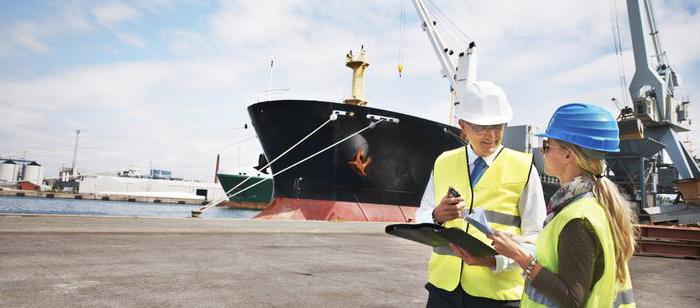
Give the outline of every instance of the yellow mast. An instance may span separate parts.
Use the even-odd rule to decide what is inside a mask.
[[[352,49],[346,56],[346,66],[353,70],[352,93],[351,98],[345,99],[343,103],[356,105],[363,106],[367,104],[363,97],[364,87],[364,73],[369,64],[366,60],[364,47],[362,45],[360,53],[357,57],[353,56]]]

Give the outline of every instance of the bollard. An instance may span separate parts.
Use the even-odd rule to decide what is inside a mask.
[[[192,209],[191,214],[192,218],[196,218],[200,217],[200,216],[203,212],[203,211],[207,209],[207,207],[205,206],[193,211]]]

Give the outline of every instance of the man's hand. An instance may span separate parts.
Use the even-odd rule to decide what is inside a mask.
[[[451,197],[448,192],[441,200],[439,205],[434,209],[433,214],[436,222],[441,224],[447,221],[460,217],[460,211],[465,208],[465,203],[459,203],[465,200],[461,197]]]
[[[452,251],[464,261],[467,265],[478,266],[483,266],[493,268],[495,268],[496,263],[494,257],[475,257],[465,250],[455,245],[450,243],[449,246]]]

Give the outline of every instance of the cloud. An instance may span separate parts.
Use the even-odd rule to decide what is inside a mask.
[[[28,51],[32,53],[48,53],[52,51],[51,41],[56,37],[69,34],[74,35],[80,34],[91,30],[91,27],[85,16],[84,11],[81,7],[71,3],[62,5],[57,11],[52,13],[38,21],[33,20],[23,19],[16,17],[8,21],[9,25],[5,28],[0,30],[0,57]]]
[[[239,63],[236,70],[229,69],[235,64],[227,61],[181,62],[156,62],[134,62],[94,65],[52,75],[24,80],[0,81],[0,105],[12,111],[0,114],[0,137],[5,145],[0,150],[3,155],[26,152],[46,166],[56,167],[70,155],[64,146],[71,143],[73,138],[65,134],[77,129],[82,129],[81,140],[80,165],[91,173],[132,163],[147,163],[149,159],[159,162],[163,168],[174,168],[180,176],[195,177],[207,162],[197,159],[190,161],[193,157],[215,157],[211,149],[241,138],[242,134],[226,135],[220,133],[222,128],[249,122],[244,112],[245,102],[226,99],[235,89],[252,88],[252,84],[238,86],[247,70]],[[258,155],[254,141],[250,152],[244,153],[244,157]],[[231,153],[232,149],[222,149],[220,153]],[[205,128],[192,125],[206,122]],[[113,155],[104,155],[105,151],[120,153]],[[249,138],[252,128],[245,132]],[[47,148],[55,150],[35,152]],[[113,142],[125,139],[130,142]],[[100,160],[109,156],[109,161]],[[170,159],[162,161],[167,155]]]
[[[97,6],[91,9],[91,13],[95,18],[97,23],[103,26],[110,28],[122,22],[137,20],[141,15],[139,12],[131,7],[120,2],[113,2],[103,5]]]
[[[305,32],[309,25],[310,21],[295,13],[303,7],[301,1],[257,2],[243,1],[235,4],[229,3],[224,4],[222,10],[211,17],[209,23],[216,37],[231,46],[239,46],[249,44],[274,44],[278,42],[282,43],[297,39],[301,39],[300,34]]]
[[[592,61],[559,73],[544,81],[545,82],[557,86],[575,86],[586,83],[595,84],[606,83],[610,84],[610,80],[616,77],[618,56],[614,54],[605,54]],[[627,57],[631,57],[631,53],[627,53]]]
[[[19,80],[0,83],[0,102],[11,107],[31,105],[37,110],[50,111],[62,108],[85,105],[94,106],[111,106],[116,107],[136,104],[150,88],[154,82],[166,77],[168,66],[158,63],[125,63],[123,64],[110,64],[76,69],[55,75],[23,81]]]
[[[48,30],[44,29],[33,22],[26,21],[17,23],[10,32],[10,36],[13,41],[21,47],[36,52],[41,52],[41,53],[49,51],[49,47],[41,41],[41,38],[46,35]]]
[[[440,66],[410,2],[404,0],[406,17],[405,42],[400,41],[400,1],[310,1],[293,0],[270,2],[224,2],[220,4],[193,5],[198,9],[183,12],[182,4],[156,1],[124,4],[120,2],[71,10],[75,16],[95,16],[70,26],[27,20],[32,25],[18,32],[29,38],[23,46],[16,40],[0,40],[0,54],[11,60],[16,50],[47,50],[36,60],[56,52],[55,58],[66,56],[55,44],[97,44],[104,50],[119,50],[120,46],[104,36],[116,35],[122,43],[141,48],[136,55],[119,52],[98,54],[81,63],[53,63],[39,69],[35,77],[25,77],[21,67],[6,69],[0,82],[0,106],[13,112],[0,114],[1,153],[72,146],[74,129],[83,129],[78,165],[90,172],[114,169],[131,163],[147,166],[149,160],[186,178],[210,179],[216,153],[222,153],[222,167],[231,169],[238,163],[256,162],[261,149],[256,138],[236,146],[226,146],[255,135],[253,130],[225,130],[249,122],[246,106],[266,96],[266,89],[291,89],[281,95],[289,98],[340,101],[350,93],[351,71],[345,65],[345,53],[364,44],[370,62],[365,81],[365,93],[371,107],[386,109],[444,122],[448,115],[449,83],[440,76]],[[574,101],[596,102],[615,113],[610,97],[619,97],[618,72],[612,41],[609,1],[503,1],[496,4],[479,1],[436,1],[442,10],[477,43],[479,55],[479,80],[491,79],[504,87],[516,113],[514,124],[528,123],[542,128],[551,114],[562,103]],[[682,8],[682,1],[662,2],[656,9],[663,42],[677,70],[686,75],[686,93],[699,93],[698,39],[688,34],[700,28],[698,14]],[[50,173],[70,160],[70,150],[37,155]],[[628,81],[633,73],[627,21],[620,19]],[[177,22],[149,24],[148,32],[139,32],[150,19],[177,16]],[[449,40],[456,51],[466,45],[466,41]],[[395,66],[401,62],[406,70],[400,79]],[[696,120],[699,108],[690,108]],[[449,28],[447,23],[440,22],[441,29]],[[102,26],[92,30],[90,22]],[[70,27],[83,31],[67,32]]]
[[[667,51],[669,59],[672,65],[679,66],[700,62],[700,37],[690,34],[700,31],[700,9],[688,10],[684,1],[672,1],[665,5],[661,6],[657,3],[653,3],[657,19],[658,29],[662,47]]]
[[[146,47],[146,45],[138,36],[128,33],[118,32],[120,33],[116,33],[117,37],[123,42],[129,45],[136,47],[142,48]]]
[[[176,30],[165,31],[164,35],[170,52],[177,55],[185,57],[188,56],[199,56],[213,49],[213,40],[208,40],[204,34],[195,31],[178,29]]]
[[[165,10],[178,10],[178,1],[168,0],[143,0],[141,1],[133,2],[132,4],[142,9],[152,13],[156,14]],[[206,3],[204,1],[200,1],[200,4]]]
[[[1,41],[0,42],[0,58],[4,56],[9,54],[11,52],[11,48],[9,44],[7,42]]]

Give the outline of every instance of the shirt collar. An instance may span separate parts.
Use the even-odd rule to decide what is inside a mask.
[[[504,145],[500,144],[499,145],[494,153],[488,156],[482,157],[482,158],[485,162],[487,166],[491,166],[496,157],[503,147],[503,146]],[[466,147],[468,148],[467,149],[468,155],[467,153],[468,161],[469,165],[473,165],[477,157],[478,157],[471,147],[471,145],[470,145]]]

